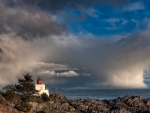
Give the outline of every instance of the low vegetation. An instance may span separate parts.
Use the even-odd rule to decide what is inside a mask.
[[[39,93],[37,92],[39,91],[35,90],[35,85],[32,78],[32,75],[28,74],[23,75],[23,78],[18,78],[18,84],[13,87],[9,87],[7,91],[4,93],[2,93],[2,95],[5,99],[11,103],[15,104],[15,108],[20,111],[27,112],[31,111],[32,107],[31,102],[34,102],[40,104],[44,102],[49,101],[49,99],[48,95],[44,93],[40,96],[37,96],[33,95]],[[46,108],[43,109],[46,110]]]

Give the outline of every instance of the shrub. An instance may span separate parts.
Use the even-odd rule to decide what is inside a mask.
[[[45,102],[50,100],[48,95],[46,93],[42,93],[44,94],[41,94],[41,99]]]
[[[29,100],[30,102],[34,102],[39,103],[39,104],[43,102],[43,100],[39,97],[41,96],[35,96],[33,95]]]
[[[4,93],[2,93],[2,96],[7,100],[12,103],[17,103],[20,98],[20,95],[17,94],[13,91],[15,90],[9,89]]]
[[[31,110],[32,106],[32,105],[25,101],[25,102],[22,101],[17,107],[17,108],[19,111],[28,112]]]
[[[15,95],[14,91],[12,90],[8,90],[2,95],[4,96],[6,100],[11,101],[14,99]]]

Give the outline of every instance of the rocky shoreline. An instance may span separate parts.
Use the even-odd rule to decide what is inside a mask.
[[[120,98],[107,100],[97,100],[85,99],[71,100],[67,99],[64,95],[60,94],[56,94],[54,93],[49,96],[50,100],[46,102],[39,103],[33,102],[30,103],[33,107],[30,113],[150,113],[150,98],[144,99],[140,96],[131,96],[133,95],[125,96]],[[16,108],[15,110],[15,105],[9,102],[1,95],[0,96],[0,113],[24,113],[20,111],[19,112]]]

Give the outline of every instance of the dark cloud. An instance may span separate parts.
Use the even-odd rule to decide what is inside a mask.
[[[4,2],[9,6],[24,5],[24,3],[28,5],[31,5],[39,7],[43,9],[49,10],[52,11],[57,11],[67,8],[78,8],[80,9],[90,7],[94,5],[106,5],[121,6],[126,4],[127,3],[137,1],[139,0],[9,0]]]
[[[52,52],[51,59],[50,59],[46,61],[52,62],[50,61],[57,62],[65,62],[69,64],[73,64],[77,66],[78,67],[86,67],[89,72],[91,73],[91,77],[80,77],[80,76],[73,79],[80,81],[75,83],[78,87],[80,83],[81,87],[85,82],[84,86],[88,81],[90,87],[91,84],[95,86],[105,86],[126,87],[145,87],[145,85],[143,82],[143,78],[144,74],[143,73],[148,67],[150,63],[150,55],[148,51],[149,51],[150,47],[150,42],[149,33],[147,32],[143,32],[135,35],[131,35],[128,37],[117,42],[106,42],[108,43],[107,45],[105,41],[97,40],[93,39],[94,43],[92,44],[88,39],[84,39],[83,43],[81,43],[82,47],[79,47],[74,45],[74,48],[68,49],[70,48],[55,48],[56,52]],[[70,84],[70,77],[68,80],[67,78],[63,80],[65,80],[68,82],[68,86],[73,84]],[[91,45],[88,47],[84,47],[82,46],[87,46],[85,45]]]
[[[50,15],[33,7],[23,6],[9,7],[5,5],[1,0],[0,2],[0,26],[0,34],[7,33],[12,33],[16,35],[21,36],[25,38],[30,38],[35,37],[33,38],[40,37],[46,37],[50,35],[58,35],[64,32],[65,31],[65,27],[64,25],[59,23]]]
[[[3,51],[0,47],[0,53],[3,53]]]

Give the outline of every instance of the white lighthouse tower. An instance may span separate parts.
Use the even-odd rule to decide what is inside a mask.
[[[47,89],[46,88],[44,83],[43,83],[41,78],[39,78],[38,80],[37,78],[37,83],[35,85],[35,89],[39,91],[38,94],[40,95],[44,93],[46,93],[49,97],[49,90]]]

